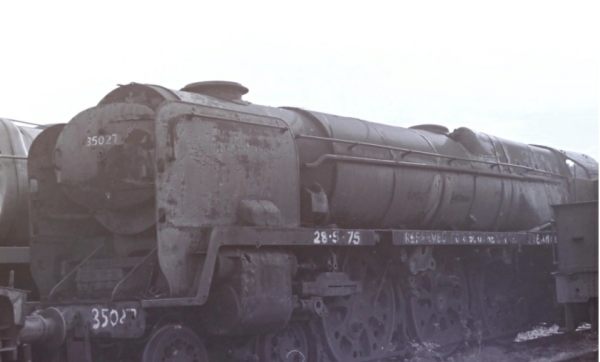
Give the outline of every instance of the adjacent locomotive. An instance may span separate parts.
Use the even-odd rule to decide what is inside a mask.
[[[27,204],[28,191],[27,166],[26,162],[29,148],[34,138],[43,130],[38,126],[25,122],[12,120],[0,117],[0,286],[9,284],[21,288],[32,289],[32,282],[29,273],[28,265],[29,261],[29,226]]]
[[[0,237],[0,246],[15,245],[27,246],[28,242],[27,193],[27,166],[26,161],[29,148],[35,137],[41,132],[41,128],[18,124],[22,122],[0,118]]]
[[[26,299],[27,295],[23,290],[35,291],[35,287],[31,278],[29,270],[29,264],[27,194],[27,167],[26,163],[28,150],[33,140],[41,131],[38,126],[24,122],[0,118],[0,286],[8,286],[8,288],[0,288],[0,362],[2,355],[17,349],[12,336],[18,331],[14,328],[13,308],[20,309]],[[35,298],[35,293],[30,293],[30,297]]]
[[[28,163],[31,210],[32,272],[42,297],[22,340],[37,341],[60,360],[162,360],[174,353],[184,360],[341,361],[374,361],[403,356],[412,337],[444,353],[470,338],[490,338],[512,330],[544,310],[541,306],[552,299],[552,247],[556,236],[548,231],[553,217],[551,205],[592,199],[598,164],[585,155],[513,142],[463,128],[451,132],[437,124],[400,128],[295,108],[276,108],[254,105],[241,99],[248,89],[232,82],[199,82],[176,91],[153,85],[133,84],[122,86],[105,96],[97,106],[82,112],[67,124],[48,127],[32,145]]]

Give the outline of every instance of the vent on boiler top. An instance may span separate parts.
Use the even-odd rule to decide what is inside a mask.
[[[448,134],[450,130],[446,127],[441,125],[433,124],[420,124],[422,125],[417,125],[409,127],[411,129],[415,129],[428,131],[433,133],[444,134]]]
[[[184,91],[202,94],[230,101],[242,101],[242,96],[248,92],[248,88],[236,82],[224,81],[202,81],[188,84],[180,90]]]

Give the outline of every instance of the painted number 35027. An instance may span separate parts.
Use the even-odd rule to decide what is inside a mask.
[[[134,308],[92,308],[92,323],[91,327],[95,330],[103,328],[107,328],[114,327],[125,324],[130,319],[136,319],[138,310]]]
[[[117,134],[113,133],[114,134],[103,135],[87,136],[86,139],[85,145],[89,147],[95,146],[112,145],[117,144],[118,137]]]
[[[361,245],[361,236],[360,231],[351,230],[347,231],[333,230],[315,230],[314,235],[313,244],[331,244],[354,245]]]

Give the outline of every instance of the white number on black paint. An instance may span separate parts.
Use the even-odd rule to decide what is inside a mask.
[[[358,245],[361,243],[361,239],[360,232],[358,231],[348,231],[349,235],[348,244]]]
[[[107,328],[114,327],[125,324],[127,317],[131,317],[132,319],[136,319],[137,315],[137,309],[133,308],[123,308],[119,309],[105,308],[92,308],[92,329],[96,330],[102,328]]]
[[[340,230],[331,231],[315,230],[313,236],[314,234],[313,244],[331,244],[354,245],[361,245],[361,238],[360,231],[338,231]]]
[[[95,146],[112,145],[117,144],[118,137],[117,134],[111,134],[109,135],[105,135],[87,136],[86,141],[86,146],[90,147]]]

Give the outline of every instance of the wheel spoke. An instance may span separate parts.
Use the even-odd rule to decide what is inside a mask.
[[[495,261],[481,267],[476,271],[478,274],[477,279],[479,297],[479,302],[481,306],[481,311],[487,337],[494,337],[508,334],[516,331],[527,319],[527,313],[526,306],[521,299],[518,287],[518,282],[514,276],[514,270],[508,265],[499,261]]]
[[[270,333],[259,338],[258,345],[260,360],[266,362],[308,362],[314,360],[314,347],[312,341],[309,337],[306,327],[298,324],[293,324],[280,331]]]
[[[463,315],[463,310],[468,303],[468,297],[465,277],[456,261],[449,260],[445,263],[437,263],[438,267],[433,271],[427,271],[413,277],[411,284],[412,288],[412,296],[410,300],[410,307],[413,323],[413,329],[418,340],[430,348],[441,354],[447,354],[453,351],[463,341],[465,333],[462,321]]]
[[[346,306],[347,316],[347,323],[341,327],[335,316],[326,315],[321,319],[320,327],[324,337],[326,347],[333,360],[350,362],[368,359],[375,359],[390,351],[396,327],[396,308],[394,287],[391,280],[386,278],[385,267],[384,269],[374,256],[352,253],[347,256],[343,264],[345,270],[353,279],[361,282],[362,292],[346,297],[337,297],[325,302],[329,311],[338,309],[341,305]]]
[[[171,324],[162,327],[155,331],[147,342],[143,352],[142,362],[182,362],[186,361],[201,362],[208,362],[208,358],[206,350],[202,341],[192,330],[184,326],[177,324]]]

